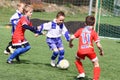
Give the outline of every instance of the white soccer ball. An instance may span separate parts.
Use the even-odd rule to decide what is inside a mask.
[[[61,60],[59,63],[59,67],[62,69],[68,69],[70,64],[69,65],[69,61],[65,59]]]

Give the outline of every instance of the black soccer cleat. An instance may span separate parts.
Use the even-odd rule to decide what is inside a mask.
[[[20,59],[18,55],[16,58],[16,61],[20,62]]]

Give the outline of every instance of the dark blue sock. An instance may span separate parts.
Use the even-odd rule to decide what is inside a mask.
[[[60,52],[57,51],[53,52],[51,59],[54,60],[55,60],[57,56],[59,53]]]
[[[60,50],[59,52],[59,56],[57,64],[59,64],[59,63],[63,58],[64,60],[64,50]]]

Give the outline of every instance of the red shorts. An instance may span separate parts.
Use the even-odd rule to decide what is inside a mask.
[[[97,58],[96,53],[94,52],[92,53],[80,54],[78,51],[76,56],[78,60],[79,59],[83,59],[84,61],[85,57],[88,57],[91,61],[95,61]]]

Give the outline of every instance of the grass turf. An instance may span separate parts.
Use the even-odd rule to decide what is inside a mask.
[[[0,54],[1,52],[0,59],[0,80],[78,80],[74,78],[78,75],[78,73],[74,64],[75,55],[77,48],[78,42],[77,44],[77,39],[73,41],[74,45],[74,48],[70,49],[68,46],[68,41],[67,43],[63,37],[63,41],[65,48],[65,58],[70,62],[70,66],[68,70],[59,70],[61,69],[51,67],[49,63],[50,63],[50,57],[52,52],[49,49],[45,41],[45,36],[34,37],[34,34],[29,31],[26,32],[26,37],[29,42],[30,42],[31,46],[31,50],[21,56],[21,62],[20,64],[15,62],[15,64],[7,64],[6,61],[7,57],[8,59],[8,55],[4,55],[3,52],[5,48],[10,40],[11,36],[10,35],[10,29],[2,28],[0,28],[0,49]],[[113,40],[107,39],[103,38],[105,39],[101,39],[101,43],[103,46],[103,47],[105,54],[103,57],[99,56],[98,51],[99,50],[95,49],[99,58],[99,60],[101,68],[101,75],[100,80],[119,80],[120,78],[119,74],[120,70],[119,71],[120,62],[119,64],[120,58],[119,60],[120,53],[119,55],[120,49],[119,50],[120,42],[120,41]],[[93,75],[92,66],[92,64],[87,57],[85,61],[83,61],[84,68],[85,66],[86,76],[87,76],[85,80],[91,80],[91,79]]]

